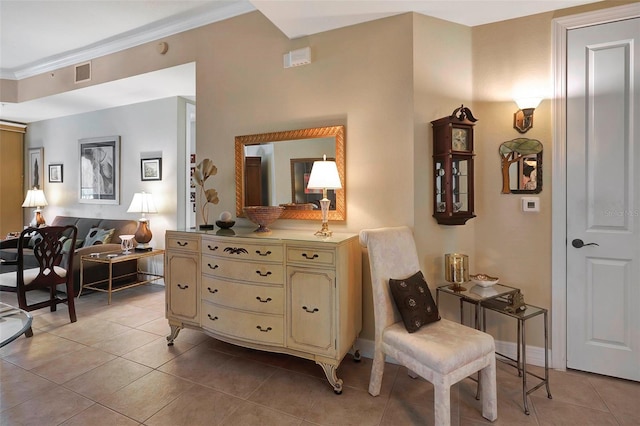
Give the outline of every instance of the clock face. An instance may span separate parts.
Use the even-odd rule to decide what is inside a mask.
[[[468,129],[454,128],[452,130],[452,150],[459,151],[469,151],[468,140]]]

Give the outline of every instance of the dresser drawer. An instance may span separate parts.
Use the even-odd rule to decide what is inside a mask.
[[[203,302],[201,323],[204,328],[213,331],[240,339],[265,344],[283,346],[284,342],[284,319],[282,315],[276,315],[258,314],[221,307],[207,302]]]
[[[203,274],[216,277],[266,284],[272,284],[283,285],[284,279],[284,268],[282,264],[255,262],[249,262],[238,260],[232,260],[218,257],[202,255],[202,270]]]
[[[221,239],[203,238],[203,254],[213,255],[233,259],[262,261],[265,262],[282,262],[283,258],[283,246],[278,244],[249,244],[237,239],[230,241]]]
[[[316,249],[312,247],[299,247],[291,246],[287,248],[287,262],[292,262],[298,264],[312,266],[333,266],[335,263],[335,250],[331,249],[330,250],[322,249]]]
[[[261,313],[284,315],[284,288],[281,286],[271,286],[247,284],[226,281],[209,277],[205,275],[202,281],[202,289],[201,296],[203,300],[209,301],[219,305]]]
[[[169,234],[166,238],[166,249],[168,250],[173,249],[194,252],[200,252],[200,238],[193,236],[184,236],[176,234]]]

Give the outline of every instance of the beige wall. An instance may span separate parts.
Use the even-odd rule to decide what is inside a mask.
[[[212,215],[235,210],[234,137],[239,135],[336,124],[346,125],[347,221],[330,224],[333,230],[356,232],[363,228],[406,224],[414,227],[419,253],[428,281],[433,285],[442,283],[442,254],[455,250],[470,254],[472,271],[496,274],[505,282],[522,287],[527,301],[550,308],[551,152],[551,20],[556,16],[617,5],[622,2],[604,2],[589,6],[471,28],[415,14],[404,14],[290,41],[258,11],[163,39],[170,45],[167,55],[158,55],[154,42],[94,60],[91,85],[193,61],[196,62],[197,105],[197,149],[199,158],[212,157],[219,170],[214,183],[221,200]],[[432,217],[432,147],[430,121],[449,114],[461,103],[470,106],[479,120],[476,126],[476,217],[463,226],[440,226]],[[502,142],[518,136],[512,126],[515,92],[522,88],[540,90],[546,98],[536,111],[534,127],[527,135],[544,143],[544,189],[541,194],[541,214],[522,214],[518,195],[500,195],[500,165],[496,147]],[[25,100],[74,89],[71,67],[19,81],[17,98]],[[313,64],[283,70],[282,53],[308,45],[312,50]],[[363,338],[373,339],[373,318],[368,270],[365,270]],[[490,324],[499,339],[513,339],[513,324],[504,321]],[[316,229],[318,223],[280,219],[274,227]],[[529,332],[530,344],[542,346],[541,332]],[[444,316],[456,315],[455,304],[445,301]]]

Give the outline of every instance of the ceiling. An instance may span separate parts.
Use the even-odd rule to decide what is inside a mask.
[[[200,26],[256,10],[260,11],[289,38],[295,38],[411,11],[469,26],[474,26],[594,2],[598,0],[376,0],[116,0],[75,1],[51,0],[30,1],[22,0],[0,0],[0,77],[17,80],[75,64]],[[28,123],[56,117],[171,96],[195,96],[195,68],[191,65],[144,75],[155,80],[150,84],[145,84],[147,78],[138,77],[18,104],[4,103],[0,105],[0,119]],[[163,92],[154,92],[153,88],[163,88]],[[164,84],[157,84],[157,78],[163,79]]]

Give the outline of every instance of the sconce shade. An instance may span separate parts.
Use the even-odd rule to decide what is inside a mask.
[[[310,189],[341,189],[342,187],[339,175],[335,161],[326,161],[326,154],[323,161],[314,161],[307,187]]]
[[[41,207],[49,205],[45,197],[43,190],[37,189],[28,190],[26,197],[21,207],[36,207],[34,212],[34,216],[30,224],[31,227],[37,227],[46,225],[46,221],[41,213]]]
[[[139,225],[135,233],[135,239],[138,244],[135,249],[137,251],[148,251],[152,249],[149,243],[152,238],[152,233],[149,227],[148,220],[143,216],[147,213],[158,213],[151,193],[140,192],[142,193],[135,193],[127,212],[132,213],[142,213],[143,217],[139,219]]]
[[[143,192],[140,193],[135,193],[131,203],[127,211],[129,213],[143,213],[143,217],[147,213],[158,213],[153,199],[152,194]]]
[[[38,208],[49,205],[48,204],[44,194],[43,190],[35,189],[31,189],[33,190],[28,190],[26,197],[21,207],[36,207]]]
[[[543,98],[521,98],[515,100],[515,101],[520,109],[514,114],[514,128],[520,133],[526,133],[529,129],[533,127],[533,113],[535,109],[539,104]]]
[[[521,110],[528,109],[535,109],[540,103],[542,99],[543,98],[522,98],[514,100],[516,103]]]

